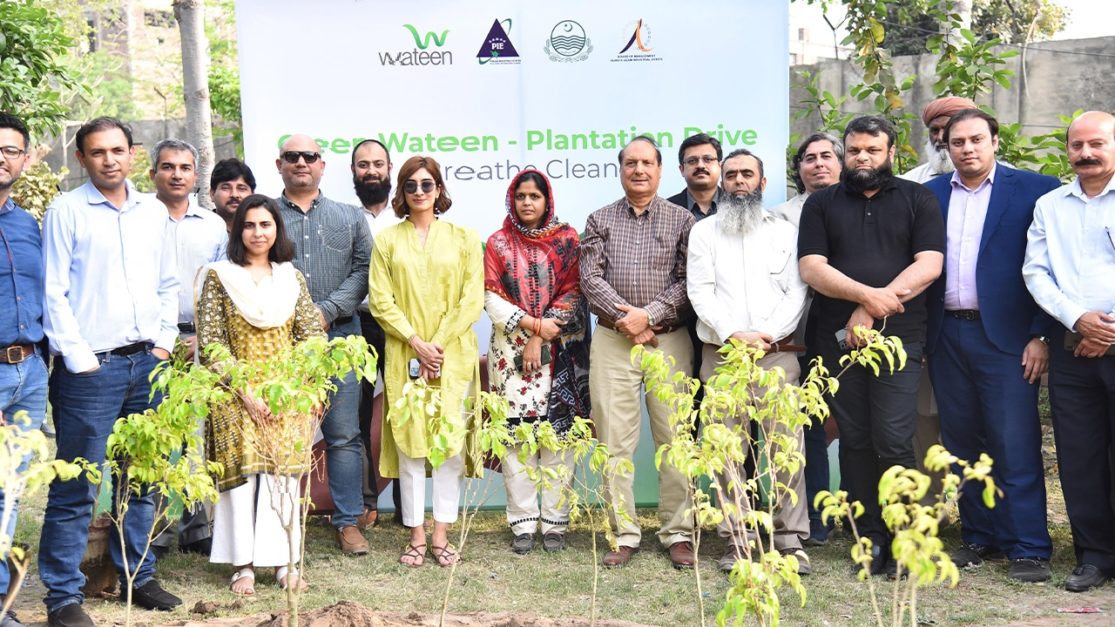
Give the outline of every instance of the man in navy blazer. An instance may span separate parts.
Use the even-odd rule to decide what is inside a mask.
[[[974,460],[986,451],[994,460],[993,477],[1004,493],[992,510],[983,505],[978,489],[962,494],[959,505],[963,546],[951,555],[957,566],[967,567],[1004,554],[1010,561],[1009,578],[1036,583],[1050,579],[1051,540],[1048,534],[1037,393],[1048,364],[1048,337],[1053,320],[1036,305],[1021,276],[1028,231],[1037,198],[1061,186],[1056,178],[1011,168],[994,160],[998,144],[998,123],[991,115],[974,108],[955,113],[944,131],[955,172],[924,183],[936,194],[944,214],[947,232],[945,266],[941,277],[928,289],[927,353],[930,374],[938,402],[944,446],[961,459]]]

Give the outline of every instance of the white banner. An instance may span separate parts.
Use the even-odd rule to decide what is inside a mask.
[[[650,134],[662,145],[664,173],[659,195],[667,197],[685,188],[678,170],[677,149],[684,138],[701,130],[720,139],[725,151],[747,147],[766,161],[768,206],[783,201],[785,148],[788,135],[788,3],[763,0],[711,0],[681,3],[674,0],[571,1],[550,3],[498,1],[480,3],[427,0],[418,3],[358,0],[237,0],[245,152],[263,193],[277,195],[282,185],[274,164],[283,137],[303,132],[317,139],[327,164],[322,184],[326,196],[356,204],[349,168],[352,146],[367,137],[386,143],[396,168],[416,153],[437,158],[455,204],[445,218],[475,228],[484,239],[501,225],[508,181],[523,167],[537,167],[552,179],[558,216],[581,230],[590,212],[622,196],[617,158],[620,147],[637,134]]]

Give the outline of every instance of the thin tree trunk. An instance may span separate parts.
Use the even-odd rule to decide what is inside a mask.
[[[179,25],[182,52],[183,82],[187,127],[187,138],[199,151],[200,161],[197,165],[199,193],[198,200],[203,207],[212,208],[212,202],[207,192],[214,161],[211,106],[208,85],[209,61],[209,50],[204,28],[204,0],[174,0],[173,5],[175,16]]]

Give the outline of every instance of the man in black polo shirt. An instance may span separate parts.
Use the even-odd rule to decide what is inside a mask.
[[[887,531],[881,519],[876,486],[883,471],[893,465],[915,467],[912,439],[916,423],[916,398],[926,326],[925,289],[941,274],[945,241],[943,221],[936,197],[921,185],[896,178],[892,171],[895,131],[888,121],[876,116],[864,116],[851,121],[844,131],[845,155],[841,182],[812,194],[803,207],[798,246],[801,278],[817,291],[808,337],[816,338],[811,349],[834,371],[843,352],[835,335],[843,330],[850,345],[858,343],[852,329],[859,326],[875,328],[902,339],[908,356],[905,368],[894,373],[882,372],[877,378],[867,368],[853,367],[841,376],[839,392],[831,399],[831,409],[841,433],[840,470],[851,500],[859,500],[866,510],[856,524],[861,535],[874,540],[872,573],[893,572]]]

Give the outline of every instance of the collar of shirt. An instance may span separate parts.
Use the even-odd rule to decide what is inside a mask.
[[[1086,203],[1101,197],[1115,190],[1115,175],[1108,182],[1104,189],[1100,193],[1094,197],[1090,198],[1085,194],[1081,186],[1079,177],[1075,178],[1072,183],[1063,188],[1065,196],[1071,195],[1076,197]]]
[[[125,179],[126,197],[123,207],[117,207],[105,197],[103,193],[93,184],[92,180],[88,181],[82,186],[84,189],[85,201],[90,205],[96,205],[101,204],[118,211],[124,212],[132,209],[140,202],[139,193],[129,179]]]
[[[322,193],[319,189],[309,208],[304,211],[301,206],[287,198],[284,188],[280,195],[279,200],[284,203],[290,208],[304,213],[308,213],[317,208],[320,202],[324,197]]]
[[[14,210],[16,206],[13,200],[9,196],[3,204],[0,204],[0,214],[7,213]]]
[[[642,213],[637,213],[626,195],[620,200],[620,208],[623,209],[633,217],[637,219],[645,218],[649,218],[658,197],[657,195],[653,197],[649,203],[644,208]]]
[[[991,170],[983,181],[975,188],[970,188],[961,181],[959,171],[954,171],[951,176],[950,180],[951,186],[954,189],[958,187],[972,193],[978,192],[984,187],[993,185],[995,176],[997,172],[997,162],[995,162]]]
[[[687,187],[686,189],[687,209],[696,217],[698,213],[705,217],[715,215],[719,204],[722,200],[723,196],[723,190],[718,185],[710,204],[709,212],[706,214],[700,211],[696,201]]]

